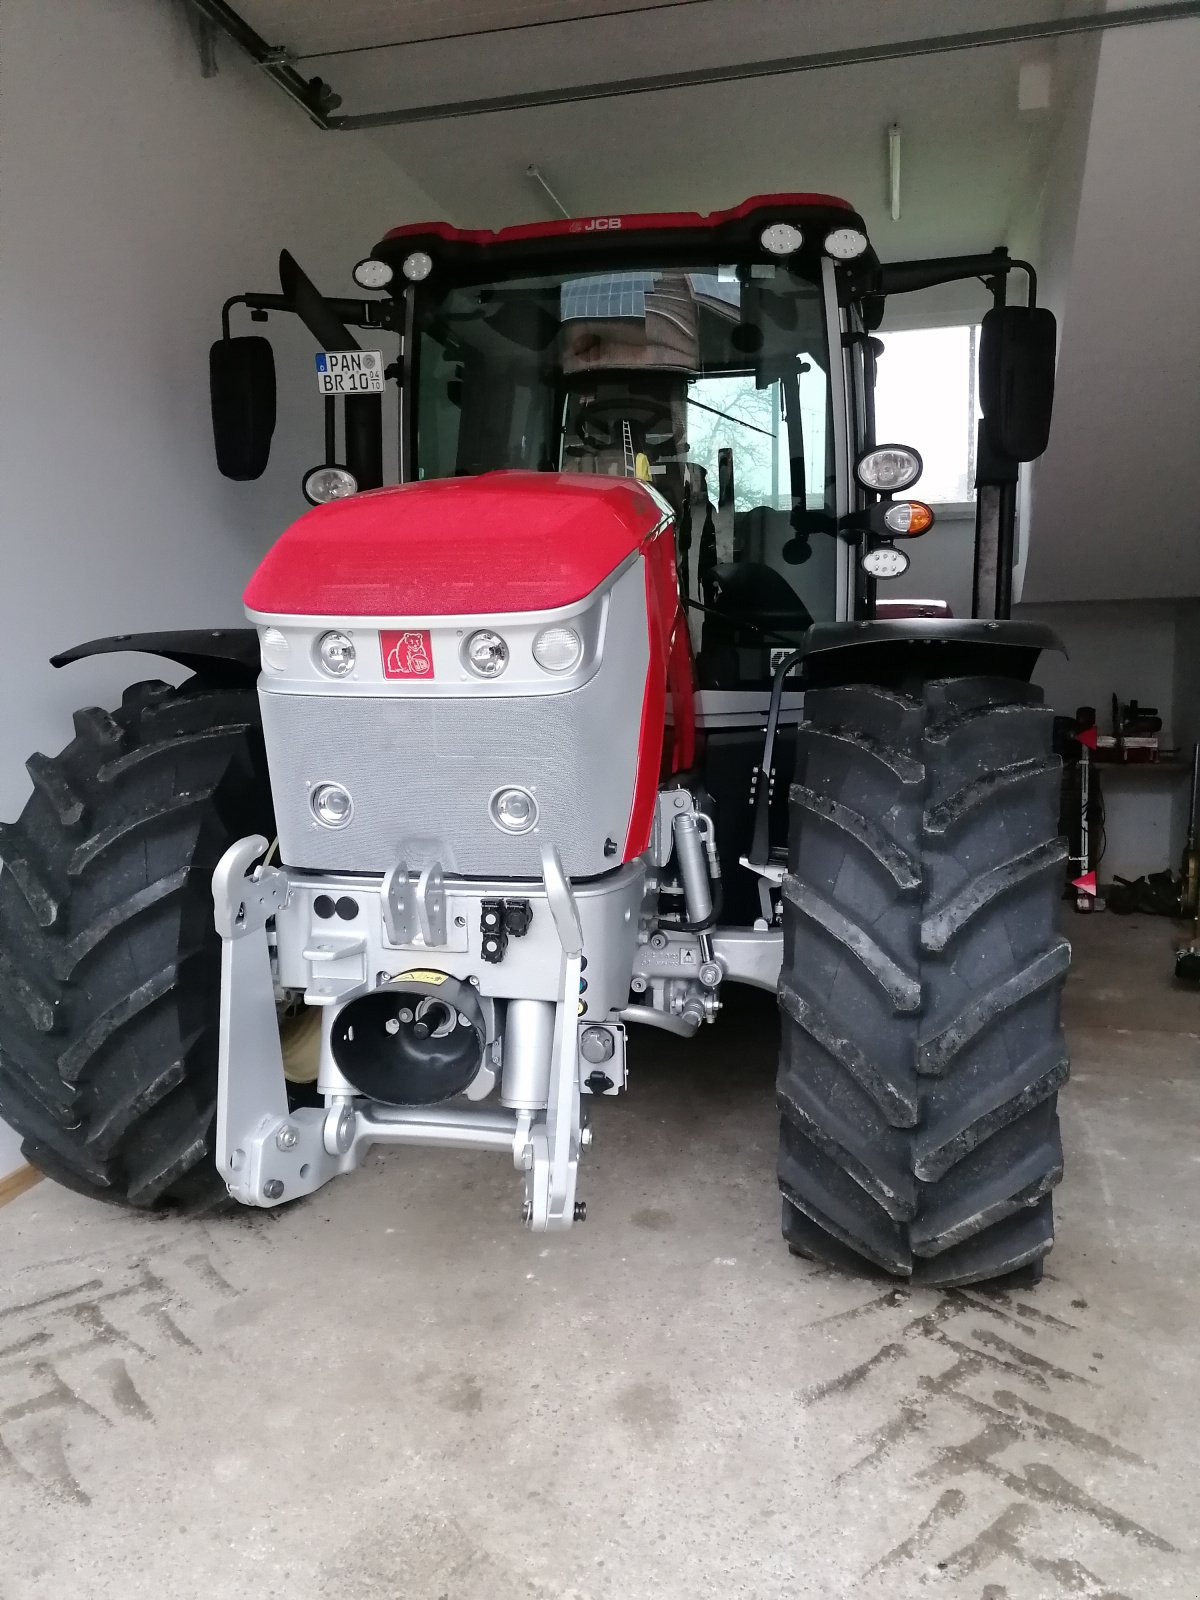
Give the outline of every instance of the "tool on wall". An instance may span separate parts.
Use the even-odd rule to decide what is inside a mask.
[[[1105,909],[1105,900],[1098,894],[1096,868],[1103,851],[1103,807],[1098,778],[1093,772],[1093,755],[1098,735],[1094,707],[1082,706],[1077,709],[1072,737],[1077,746],[1076,769],[1077,777],[1076,812],[1072,832],[1077,848],[1069,854],[1068,861],[1080,871],[1070,879],[1070,887],[1074,892],[1074,909],[1081,914]]]
[[[1180,915],[1195,917],[1200,915],[1200,849],[1197,842],[1197,804],[1200,787],[1200,743],[1196,743],[1193,752],[1187,837],[1181,863],[1182,886],[1180,904]]]

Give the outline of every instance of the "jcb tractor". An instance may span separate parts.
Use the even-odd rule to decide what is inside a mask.
[[[359,298],[326,298],[284,252],[279,291],[232,298],[209,370],[219,468],[235,480],[263,473],[275,420],[275,364],[265,336],[231,333],[232,316],[297,315],[312,334],[326,451],[303,485],[312,507],[281,535],[248,583],[245,630],[120,635],[70,649],[57,665],[115,650],[156,654],[191,670],[184,684],[135,683],[117,710],[83,709],[61,755],[31,757],[32,798],[0,838],[0,1113],[21,1132],[28,1160],[77,1192],[141,1207],[197,1203],[222,1187],[247,1206],[283,1205],[356,1168],[374,1145],[493,1150],[514,1163],[530,1228],[565,1228],[582,1218],[590,1097],[618,1094],[657,1030],[687,1037],[716,1022],[730,983],[777,991],[781,1017],[779,1181],[784,1238],[795,1253],[944,1286],[1041,1272],[1062,1163],[1055,1096],[1068,1071],[1058,1007],[1070,949],[1055,929],[1064,872],[1050,713],[1029,678],[1049,631],[1008,620],[1018,465],[1046,447],[1055,332],[1028,265],[994,254],[881,265],[854,210],[827,195],[774,195],[720,213],[597,217],[472,233],[436,223],[393,229],[354,270]],[[982,324],[974,617],[911,615],[876,598],[933,515],[911,492],[923,468],[915,449],[875,438],[872,394],[886,296],[963,277],[983,278],[994,301]],[[397,385],[399,484],[383,488],[383,395]],[[1008,303],[1013,270],[1025,275],[1025,304]]]

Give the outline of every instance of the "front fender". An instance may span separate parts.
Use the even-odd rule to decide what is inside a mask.
[[[208,677],[235,683],[253,683],[258,678],[260,662],[257,632],[252,628],[167,631],[114,635],[82,643],[51,657],[51,663],[56,669],[96,655],[124,652],[136,652],[159,656]]]
[[[905,682],[968,675],[1014,677],[1028,682],[1043,649],[1067,654],[1055,631],[1041,623],[929,617],[816,624],[806,632],[801,646],[805,687],[866,683],[898,687]]]

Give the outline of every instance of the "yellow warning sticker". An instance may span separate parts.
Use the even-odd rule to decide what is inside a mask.
[[[405,980],[410,980],[438,985],[448,980],[449,974],[432,970],[417,969],[407,971],[394,975],[391,982],[399,982]]]

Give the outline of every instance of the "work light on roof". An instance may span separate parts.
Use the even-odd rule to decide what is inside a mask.
[[[402,264],[402,271],[406,279],[413,282],[423,281],[431,274],[433,263],[431,256],[425,251],[415,251],[406,256]]]
[[[803,242],[803,234],[799,228],[789,223],[780,222],[769,225],[763,229],[760,235],[760,243],[763,249],[774,255],[781,257],[790,255],[800,248]]]
[[[868,239],[862,231],[849,227],[840,227],[832,230],[824,237],[824,248],[827,254],[837,260],[852,260],[863,254],[868,249]]]
[[[354,281],[361,287],[375,290],[385,288],[392,280],[394,276],[393,268],[387,262],[373,258],[367,258],[358,262],[353,270]]]

